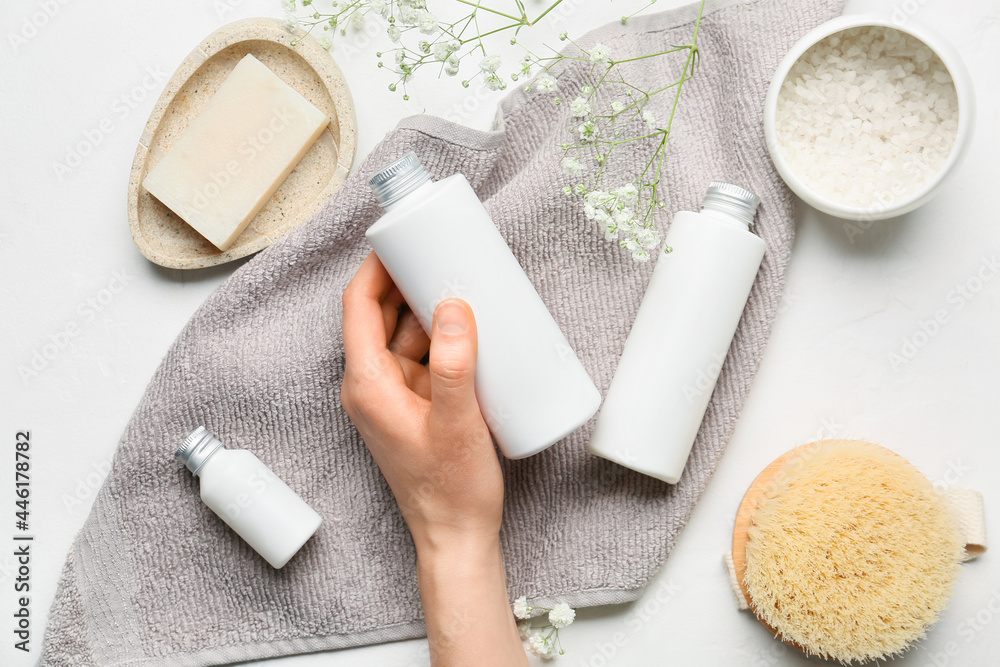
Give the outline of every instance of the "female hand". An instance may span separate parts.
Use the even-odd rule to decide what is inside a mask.
[[[340,399],[390,486],[413,537],[418,559],[418,580],[425,610],[432,660],[435,664],[519,665],[527,663],[508,602],[499,542],[503,500],[503,480],[492,440],[476,400],[474,385],[478,334],[473,314],[467,303],[453,298],[440,303],[434,314],[431,338],[427,337],[411,311],[403,308],[403,298],[374,252],[367,257],[343,295],[343,330],[346,364]],[[429,351],[428,366],[420,364]]]
[[[441,302],[434,315],[433,340],[427,337],[409,308],[398,315],[404,300],[377,257],[370,253],[343,295],[346,366],[340,399],[392,489],[418,548],[457,537],[491,539],[499,534],[503,499],[503,481],[489,431],[477,404],[474,387],[477,345],[476,323],[467,303],[454,299]],[[427,366],[420,364],[429,349],[431,357]]]

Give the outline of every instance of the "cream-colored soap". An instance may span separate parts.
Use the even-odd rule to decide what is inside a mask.
[[[247,55],[237,65],[212,98],[142,183],[145,189],[177,214],[214,245],[224,251],[232,244],[329,124],[328,117],[251,55]]]

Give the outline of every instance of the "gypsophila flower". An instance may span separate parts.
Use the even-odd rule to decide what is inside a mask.
[[[655,115],[651,111],[643,110],[641,117],[643,122],[646,126],[649,131],[656,131],[656,122]]]
[[[556,650],[554,645],[549,639],[542,635],[537,633],[531,635],[528,639],[528,650],[535,655],[545,658],[553,658],[556,654]]]
[[[616,197],[610,193],[598,190],[593,190],[586,195],[585,199],[585,203],[596,209],[601,209],[609,207],[615,203]]]
[[[406,25],[416,25],[419,16],[418,11],[414,6],[399,4],[399,12],[400,20]]]
[[[559,629],[563,628],[571,624],[575,618],[575,611],[565,603],[558,603],[549,611],[548,618],[549,622],[554,628]]]
[[[535,631],[528,636],[528,650],[533,654],[540,655],[546,651],[546,643],[541,634]]]
[[[643,262],[648,261],[649,257],[648,253],[637,239],[633,237],[620,242],[621,246],[632,253],[633,259],[638,262]]]
[[[564,30],[559,33],[559,40],[564,41],[568,39],[568,31]]]
[[[604,236],[607,241],[614,241],[618,236],[619,231],[617,227],[606,213],[603,214],[609,219],[603,222],[598,220],[600,228],[604,232]]]
[[[398,43],[401,38],[401,31],[394,25],[390,25],[387,30],[388,38],[394,43]]]
[[[659,245],[660,241],[660,235],[658,231],[655,227],[646,227],[639,230],[636,234],[636,239],[644,249],[652,249]]]
[[[612,238],[617,235],[618,230],[613,217],[606,211],[602,209],[596,209],[593,215],[593,219],[606,234],[611,235]]]
[[[424,10],[420,10],[417,15],[416,22],[421,33],[429,35],[435,34],[438,30],[439,26],[437,18],[431,12]]]
[[[363,12],[359,11],[355,11],[351,16],[351,26],[353,30],[359,31],[363,31],[366,23],[366,16]]]
[[[519,619],[526,619],[530,618],[531,610],[531,606],[527,604],[526,596],[521,596],[515,600],[512,607],[515,617]]]
[[[590,61],[597,63],[610,63],[610,50],[604,44],[599,43],[594,45],[590,52]]]
[[[482,59],[479,64],[480,70],[485,74],[495,73],[502,63],[500,56],[494,55],[489,55]]]
[[[557,82],[555,78],[549,74],[543,73],[536,78],[534,85],[535,90],[540,93],[545,93],[553,91],[557,88]]]
[[[457,40],[450,40],[448,41],[437,41],[431,48],[431,52],[435,59],[442,61],[446,60],[456,51],[461,47],[461,43]]]
[[[388,15],[389,6],[386,0],[368,0],[369,9],[373,12],[383,17]]]
[[[497,75],[492,73],[484,77],[484,84],[489,90],[494,91],[506,89],[506,82]]]
[[[431,51],[432,54],[436,60],[442,61],[446,60],[451,53],[448,48],[447,43],[443,42],[437,42],[432,46]]]
[[[585,98],[581,96],[576,98],[571,104],[571,112],[574,117],[584,117],[591,113],[591,106]]]
[[[522,620],[517,623],[519,634],[522,639],[527,638],[531,635],[532,628],[532,624],[530,620]]]
[[[631,253],[636,261],[647,261],[648,251],[660,243],[659,234],[655,227],[643,225],[633,207],[637,204],[639,197],[639,190],[634,183],[628,183],[610,191],[592,190],[585,195],[584,212],[587,218],[594,221],[607,240],[612,241],[623,236],[619,243]],[[557,628],[556,621],[565,621],[558,616],[564,612],[560,609],[553,618],[550,614],[550,623]]]
[[[616,114],[620,113],[624,108],[624,103],[618,100],[614,100],[610,105],[613,112]]]
[[[583,166],[576,157],[565,157],[562,161],[562,168],[565,173],[573,177],[577,176],[582,172],[584,168]]]
[[[631,205],[635,204],[638,198],[638,190],[632,182],[615,189],[610,193],[625,205]]]
[[[610,217],[604,207],[592,205],[588,200],[584,207],[585,216],[589,219],[597,221],[599,223],[603,223],[606,215],[610,221]]]
[[[320,46],[324,49],[329,51],[333,45],[332,40],[324,36],[319,41]]]
[[[627,206],[619,206],[614,210],[613,217],[616,224],[619,228],[627,233],[632,233],[635,229],[635,213]]]
[[[595,121],[591,120],[581,124],[578,128],[578,132],[582,141],[596,141],[596,126]]]
[[[458,74],[459,70],[460,63],[460,59],[455,55],[451,55],[446,62],[445,67],[445,73],[450,76],[454,76]]]

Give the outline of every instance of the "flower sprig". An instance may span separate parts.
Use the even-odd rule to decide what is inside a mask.
[[[517,44],[516,36],[520,29],[533,26],[564,0],[557,0],[533,18],[529,17],[522,1],[515,0],[516,13],[502,11],[471,0],[451,0],[452,7],[463,6],[469,9],[452,20],[441,19],[427,8],[427,0],[330,0],[330,12],[316,9],[313,0],[281,0],[287,28],[293,32],[301,28],[308,34],[320,27],[325,34],[319,40],[325,48],[332,49],[337,36],[346,37],[349,31],[362,31],[371,17],[385,21],[387,38],[395,45],[377,53],[378,66],[396,74],[396,80],[387,85],[391,91],[402,90],[405,99],[409,98],[405,88],[417,71],[429,66],[437,70],[438,75],[457,76],[464,61],[472,60],[478,65],[473,74],[460,82],[467,88],[478,79],[489,90],[505,90],[508,84],[500,70],[502,58],[489,49],[489,37],[511,32],[510,44]],[[489,27],[482,27],[480,21],[488,15],[491,20]],[[517,81],[520,75],[516,71],[510,74],[511,81]],[[305,16],[298,15],[300,6],[308,12]],[[493,26],[498,19],[501,25]]]
[[[662,241],[653,216],[664,207],[665,186],[661,178],[667,144],[684,84],[693,77],[700,59],[697,42],[704,5],[702,1],[689,43],[637,56],[616,58],[611,48],[599,42],[585,49],[562,31],[558,38],[574,48],[559,50],[546,45],[540,54],[518,42],[519,31],[533,27],[564,0],[556,0],[530,19],[521,0],[513,0],[516,8],[506,11],[485,5],[483,0],[437,0],[436,7],[447,5],[459,16],[445,20],[428,10],[428,0],[323,0],[331,9],[325,13],[314,8],[313,0],[281,0],[288,28],[296,34],[321,28],[325,35],[319,40],[327,48],[333,48],[334,38],[366,29],[369,20],[382,20],[390,46],[376,53],[378,67],[389,71],[395,78],[387,86],[409,100],[407,86],[418,72],[430,66],[439,76],[456,77],[465,69],[464,88],[477,81],[490,90],[505,90],[510,82],[534,78],[523,86],[528,94],[551,94],[555,104],[569,106],[568,138],[561,143],[563,171],[573,180],[563,188],[566,195],[581,197],[585,215],[607,239],[620,245],[637,261],[645,262]],[[639,86],[628,78],[630,63],[671,56],[685,56],[678,78],[668,84],[651,87]],[[607,167],[624,146],[631,155],[649,156],[631,180],[606,184]],[[558,66],[575,62],[590,66],[586,83],[572,97],[559,97]],[[509,44],[521,46],[525,55],[505,74],[503,59],[493,48],[501,35],[509,35]],[[669,112],[661,120],[649,105],[658,95],[672,95]],[[657,2],[652,0],[644,8],[621,18],[622,24]],[[471,76],[467,63],[475,63]],[[308,13],[300,18],[300,7]]]
[[[560,144],[565,156],[562,161],[563,171],[577,182],[564,186],[564,193],[583,197],[585,216],[595,222],[608,240],[616,242],[640,262],[648,261],[651,251],[660,244],[660,235],[654,223],[654,213],[664,207],[661,175],[667,144],[684,84],[693,77],[700,58],[697,43],[704,2],[702,2],[690,43],[655,53],[615,60],[610,49],[600,42],[587,49],[579,46],[563,31],[559,39],[570,41],[580,51],[578,57],[563,52],[556,57],[529,55],[543,69],[533,84],[525,86],[526,92],[545,92],[537,85],[555,63],[571,59],[590,62],[589,81],[573,99],[555,98],[556,104],[568,104],[573,121],[568,129],[570,139]],[[619,70],[622,64],[679,53],[687,53],[680,75],[676,81],[653,89],[646,89],[629,82]],[[648,152],[649,158],[632,180],[609,188],[604,183],[605,171],[614,152],[628,145],[635,150]],[[648,106],[655,96],[669,92],[674,94],[669,114],[661,124]]]
[[[550,608],[533,606],[528,603],[526,597],[522,596],[515,600],[512,606],[515,617],[519,619],[518,626],[521,638],[525,641],[530,652],[540,657],[551,659],[565,653],[559,638],[559,630],[568,626],[575,620],[576,611],[567,604],[559,603]],[[539,624],[534,622],[534,618],[546,612],[547,623]]]

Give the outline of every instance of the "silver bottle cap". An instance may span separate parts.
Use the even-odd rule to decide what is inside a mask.
[[[708,208],[735,216],[749,226],[753,221],[761,199],[748,189],[732,184],[724,182],[711,182],[701,205],[702,209]]]
[[[224,447],[223,443],[212,435],[204,426],[198,426],[183,442],[174,455],[182,460],[191,472],[196,476],[200,469],[215,452]]]
[[[415,153],[411,151],[398,160],[379,172],[369,179],[368,184],[372,189],[380,206],[384,207],[396,201],[431,179],[430,175],[423,166]]]

